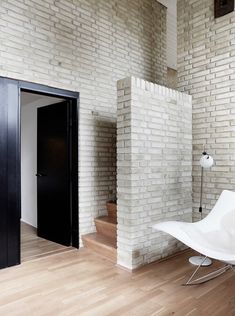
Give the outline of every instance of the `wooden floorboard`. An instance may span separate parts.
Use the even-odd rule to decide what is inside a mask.
[[[39,237],[37,235],[36,228],[33,227],[23,222],[21,222],[21,262],[23,262],[32,260],[50,255],[57,254],[62,252],[66,252],[71,250],[71,248],[53,242]]]
[[[167,316],[171,315],[186,316],[235,316],[235,274],[231,271],[203,285],[186,287],[182,285],[194,268],[187,261],[189,253],[185,253],[165,261],[149,265],[133,273],[128,272],[118,267],[87,249],[81,249],[49,256],[32,261],[25,262],[21,265],[6,269],[0,270],[0,282],[1,286],[0,297],[0,315],[11,316],[39,316],[43,315],[52,316],[106,316]],[[203,273],[222,265],[216,261],[211,268],[203,268]]]

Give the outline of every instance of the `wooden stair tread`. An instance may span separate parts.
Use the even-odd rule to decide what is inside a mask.
[[[82,238],[88,240],[92,241],[92,242],[97,244],[101,244],[107,247],[116,249],[117,248],[116,241],[106,237],[107,236],[102,235],[98,233],[92,233],[84,235],[83,234]]]
[[[94,219],[97,232],[88,234],[82,236],[84,246],[90,249],[112,261],[116,263],[117,259],[117,221],[116,217],[105,216],[101,216]]]
[[[104,237],[115,241],[116,244],[117,236],[117,227],[116,220],[107,216],[101,216],[103,217],[96,218],[95,221],[96,230],[99,235],[103,235]]]
[[[85,247],[91,249],[96,252],[102,256],[106,257],[109,260],[115,263],[116,263],[117,257],[117,250],[116,239],[111,239],[99,233],[89,233],[91,234],[83,235],[82,238]]]
[[[95,218],[95,221],[100,222],[102,222],[116,226],[117,226],[117,222],[116,219],[108,216],[102,216]]]

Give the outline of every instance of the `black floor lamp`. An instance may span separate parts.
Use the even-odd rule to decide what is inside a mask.
[[[202,214],[202,204],[203,186],[203,181],[204,169],[207,169],[212,167],[214,163],[214,161],[212,157],[204,151],[200,159],[201,171],[201,178],[200,197],[200,204],[199,209],[201,221],[203,219]],[[205,256],[199,255],[201,256],[194,256],[189,258],[189,262],[193,264],[194,265],[208,266],[212,264],[212,260],[210,258],[206,258],[205,260]]]

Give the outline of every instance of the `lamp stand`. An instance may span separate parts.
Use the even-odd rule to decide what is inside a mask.
[[[201,255],[199,256],[193,256],[189,258],[189,262],[194,265],[199,266],[210,266],[212,264],[212,260],[211,259]],[[200,197],[200,205],[199,207],[200,217],[202,221],[202,202],[203,184],[203,167],[201,167],[201,180]]]
[[[200,204],[199,208],[200,218],[202,221],[202,201],[203,187],[203,172],[204,168],[202,166],[201,168],[201,180],[200,195]]]

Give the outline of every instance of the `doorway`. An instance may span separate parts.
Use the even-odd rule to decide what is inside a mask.
[[[0,78],[0,117],[1,128],[0,149],[5,156],[1,155],[0,160],[3,164],[0,168],[0,184],[6,188],[0,195],[1,206],[0,211],[3,221],[0,225],[0,241],[2,248],[0,256],[0,268],[18,264],[32,253],[35,257],[43,255],[42,251],[44,247],[46,253],[52,253],[64,250],[69,246],[79,248],[78,217],[78,107],[79,93],[52,88],[46,86],[8,79]]]

